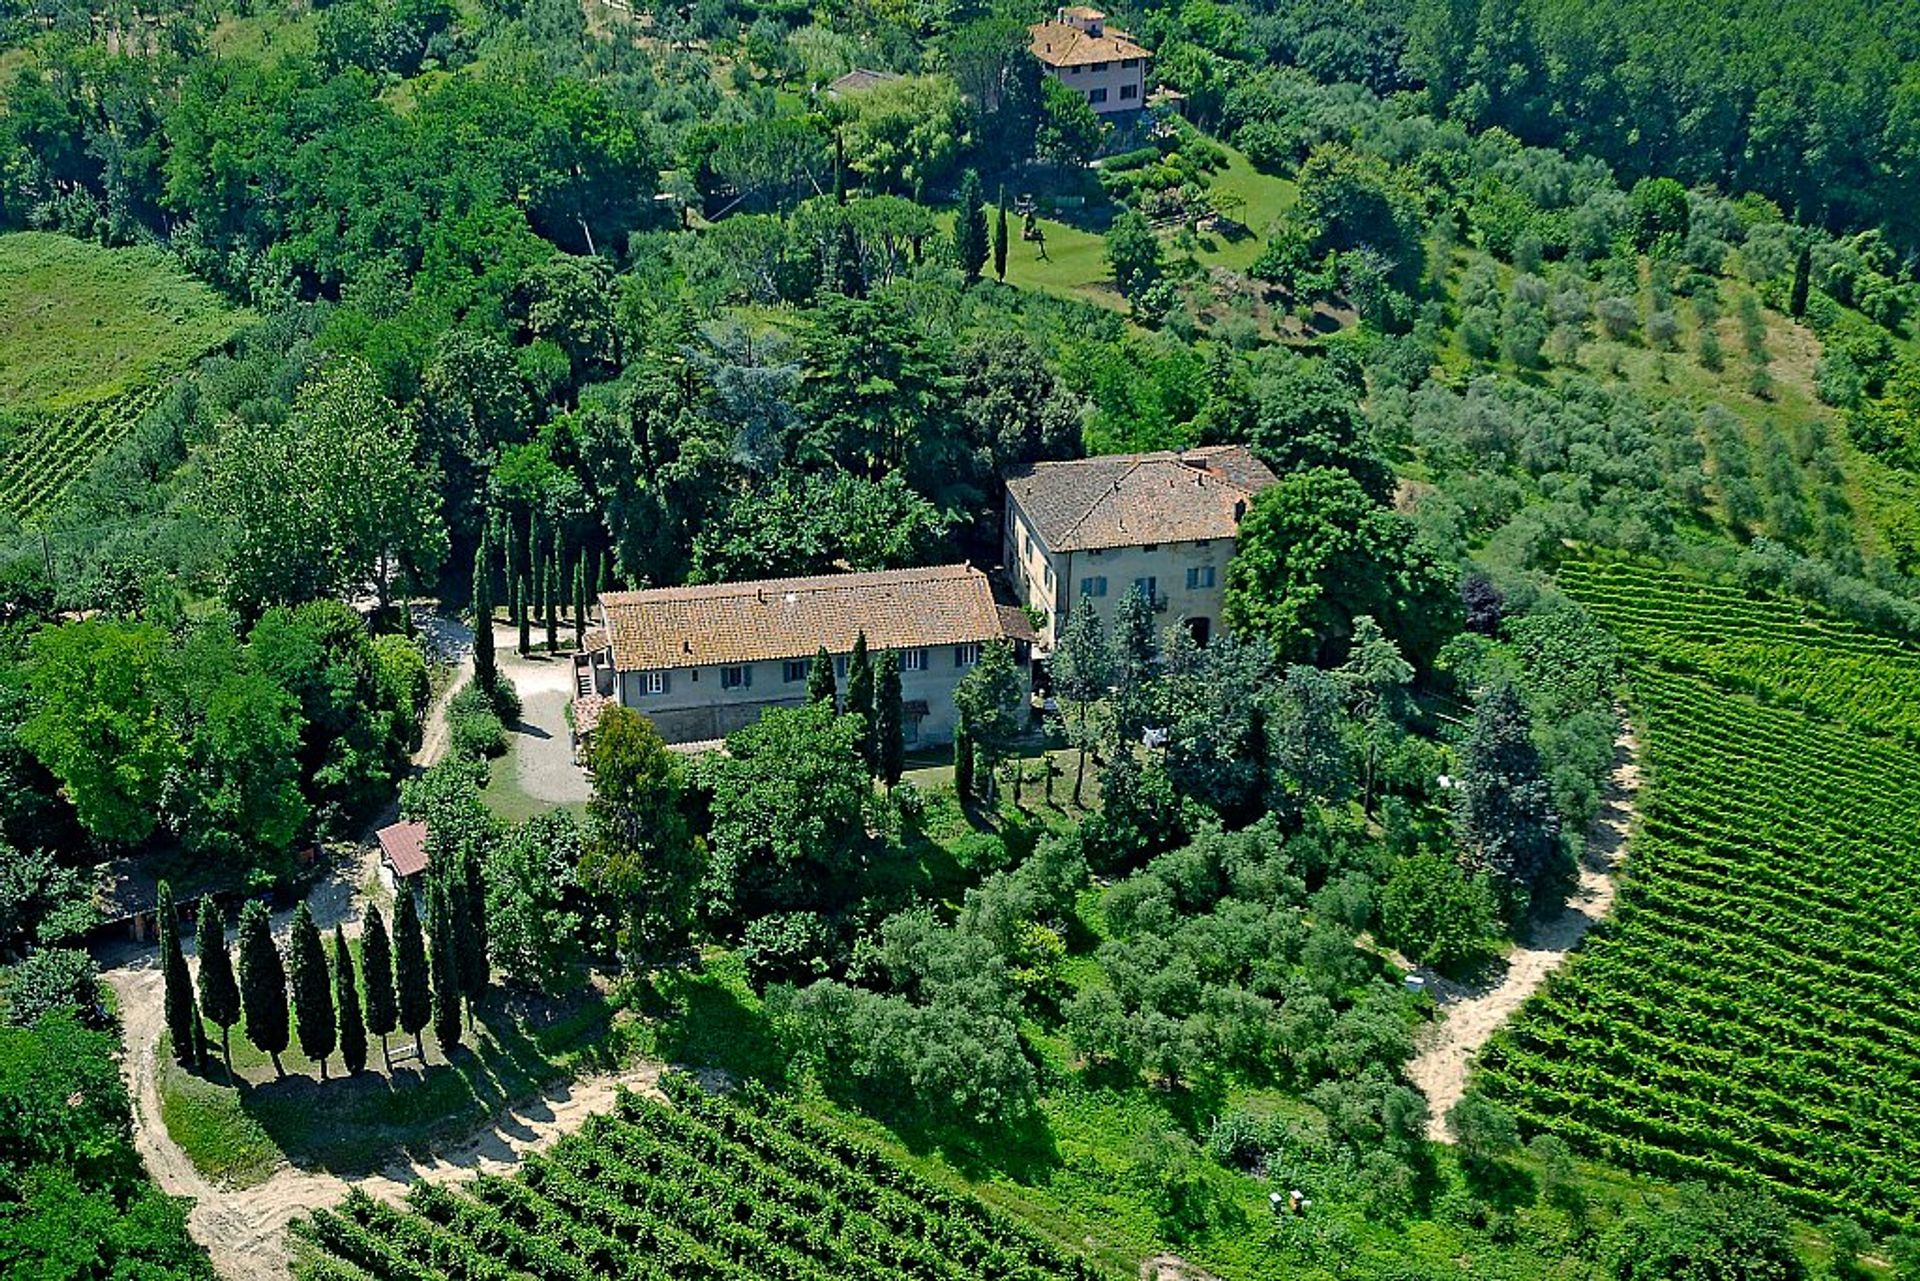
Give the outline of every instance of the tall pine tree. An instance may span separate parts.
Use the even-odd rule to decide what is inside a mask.
[[[322,940],[307,903],[302,902],[296,909],[291,925],[289,940],[289,965],[296,1029],[302,1053],[319,1064],[323,1082],[328,1079],[328,1058],[336,1047],[337,1034],[329,970]]]
[[[988,228],[981,183],[977,171],[969,169],[963,174],[960,190],[960,206],[953,232],[955,253],[966,283],[971,285],[980,279],[989,254]]]
[[[286,1075],[280,1056],[288,1048],[290,1033],[287,974],[281,955],[273,941],[268,913],[264,904],[254,899],[245,904],[239,919],[239,977],[246,1038],[257,1050],[270,1056],[278,1077]]]
[[[889,650],[881,655],[877,667],[873,717],[873,739],[876,746],[878,775],[887,788],[891,789],[898,783],[904,769],[904,709],[900,658],[898,652]]]
[[[435,884],[429,887],[428,926],[432,956],[432,1022],[443,1056],[450,1058],[453,1051],[458,1048],[462,1033],[461,1012],[462,988],[458,947],[454,937],[457,928],[445,885]]]
[[[336,923],[334,942],[334,1001],[337,1014],[337,1039],[344,1066],[350,1075],[356,1075],[365,1068],[367,1055],[366,1027],[362,1015],[359,989],[356,980],[353,962],[342,928]]]
[[[398,1007],[395,987],[391,945],[384,919],[376,906],[369,906],[362,933],[362,977],[364,992],[364,1016],[367,1029],[379,1037],[384,1067],[391,1072],[387,1038],[398,1026]],[[403,886],[400,893],[408,893]]]
[[[223,1060],[231,1077],[230,1031],[239,1020],[241,1011],[239,991],[226,941],[223,913],[210,895],[201,900],[197,924],[197,950],[199,958],[198,988],[202,1014],[221,1028]]]
[[[393,936],[394,968],[399,1028],[414,1039],[416,1056],[424,1060],[421,1033],[431,1020],[433,1010],[427,952],[414,891],[404,883],[398,889]]]
[[[857,633],[849,661],[845,712],[862,717],[863,726],[858,746],[870,772],[876,772],[878,760],[874,713],[875,679],[864,630]]]
[[[175,903],[169,883],[163,880],[158,885],[157,908],[159,939],[163,971],[166,1020],[176,1059],[184,1066],[198,1063],[199,1016],[190,973],[183,952]]]
[[[498,686],[498,678],[492,628],[493,607],[492,596],[492,552],[487,523],[483,521],[480,542],[476,550],[472,584],[473,606],[473,648],[476,682],[482,693],[491,699]]]
[[[1000,282],[1005,282],[1009,245],[1009,234],[1008,211],[1003,185],[999,193],[997,213],[993,234],[993,260],[996,277]]]
[[[818,649],[809,669],[807,684],[807,697],[809,702],[834,707],[837,693],[833,661],[824,645]]]

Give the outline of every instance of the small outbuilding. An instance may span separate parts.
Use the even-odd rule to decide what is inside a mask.
[[[398,887],[425,873],[428,863],[426,824],[415,821],[401,821],[380,829],[375,835],[382,854],[380,873],[384,887],[390,892],[397,892]]]

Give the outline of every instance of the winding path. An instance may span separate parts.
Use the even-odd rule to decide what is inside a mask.
[[[127,950],[103,976],[117,994],[126,1049],[121,1066],[133,1102],[135,1147],[158,1186],[167,1194],[193,1198],[188,1227],[225,1281],[286,1281],[290,1269],[286,1228],[297,1216],[338,1203],[355,1185],[382,1199],[397,1200],[415,1181],[454,1182],[480,1173],[510,1171],[525,1153],[547,1147],[593,1113],[610,1110],[620,1087],[654,1092],[662,1069],[660,1063],[642,1063],[618,1073],[562,1082],[502,1110],[466,1138],[421,1161],[399,1160],[373,1175],[357,1179],[286,1165],[255,1186],[229,1190],[204,1176],[168,1134],[161,1118],[156,1053],[165,1026],[163,988],[155,947]],[[437,617],[426,621],[430,645],[455,663],[454,677],[431,706],[414,766],[424,769],[445,755],[449,745],[446,711],[452,697],[472,676],[471,640],[466,627]],[[361,859],[338,870],[310,896],[317,919],[341,923],[347,936],[357,936],[365,903],[363,889],[373,878],[378,858],[370,846]],[[291,913],[275,919],[276,934],[284,935]]]
[[[413,1182],[456,1182],[480,1173],[510,1171],[525,1153],[545,1148],[593,1114],[610,1110],[620,1087],[655,1092],[662,1067],[648,1062],[615,1074],[563,1082],[503,1110],[467,1138],[422,1161],[397,1161],[376,1174],[355,1180],[286,1165],[258,1185],[243,1189],[224,1189],[201,1174],[161,1125],[155,1054],[164,1024],[161,975],[149,964],[143,968],[121,968],[106,975],[120,998],[129,1050],[123,1067],[135,1104],[135,1145],[156,1183],[168,1194],[193,1198],[188,1230],[208,1250],[218,1274],[228,1281],[285,1281],[290,1271],[286,1226],[307,1211],[336,1205],[355,1185],[378,1197],[396,1202]]]
[[[1599,811],[1590,830],[1576,890],[1558,916],[1535,924],[1527,942],[1510,953],[1502,980],[1492,987],[1467,987],[1422,970],[1441,1007],[1441,1017],[1420,1043],[1419,1052],[1406,1070],[1413,1084],[1427,1097],[1430,1112],[1429,1137],[1443,1142],[1452,1140],[1444,1117],[1463,1095],[1474,1055],[1562,963],[1595,923],[1609,913],[1615,898],[1614,875],[1624,855],[1640,780],[1637,744],[1629,727],[1616,739],[1615,760]]]

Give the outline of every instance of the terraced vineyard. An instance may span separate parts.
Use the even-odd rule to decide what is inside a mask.
[[[15,440],[0,447],[0,511],[23,519],[37,513],[84,473],[102,453],[123,438],[165,391],[164,385],[151,382],[109,398],[76,405],[59,414],[37,419]]]
[[[1762,1184],[1809,1213],[1842,1212],[1882,1226],[1920,1219],[1920,898],[1920,754],[1902,738],[1866,734],[1875,698],[1888,700],[1889,729],[1911,735],[1920,675],[1912,650],[1858,630],[1664,572],[1618,567],[1566,575],[1566,588],[1619,630],[1635,659],[1632,680],[1648,777],[1618,913],[1482,1055],[1480,1081],[1534,1129],[1552,1131],[1601,1156],[1667,1176]],[[1743,686],[1781,699],[1769,706],[1738,691]]]
[[[1629,653],[1643,661],[1700,674],[1730,688],[1747,690],[1877,734],[1898,734],[1920,743],[1920,651],[1909,645],[1827,617],[1809,605],[1782,599],[1755,600],[1737,588],[1716,584],[1678,570],[1625,563],[1577,562],[1564,565],[1557,576],[1560,586],[1617,634]]]
[[[741,1103],[710,1097],[684,1078],[668,1078],[677,1107],[624,1093],[613,1115],[596,1117],[545,1155],[530,1158],[516,1177],[481,1176],[457,1191],[419,1184],[403,1210],[355,1193],[336,1211],[323,1211],[297,1226],[296,1274],[308,1281],[554,1281],[622,1277],[645,1281],[837,1281],[841,1278],[952,1280],[985,1277],[1022,1281],[1095,1281],[1093,1268],[979,1202],[941,1189],[880,1154],[757,1092]]]

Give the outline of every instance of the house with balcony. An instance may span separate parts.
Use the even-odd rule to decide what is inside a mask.
[[[966,564],[935,567],[603,593],[598,602],[599,620],[575,661],[574,733],[584,737],[606,705],[621,704],[645,714],[668,743],[711,742],[755,722],[769,708],[803,704],[810,664],[823,645],[833,658],[842,688],[855,638],[864,631],[871,656],[894,650],[900,657],[907,746],[949,741],[957,720],[953,692],[988,642],[1013,637],[1019,650],[1024,614],[996,603],[985,573]]]
[[[1167,620],[1180,622],[1203,644],[1220,625],[1226,565],[1232,556],[1240,522],[1256,494],[1276,482],[1275,475],[1243,446],[1232,445],[1032,464],[1008,475],[1003,552],[1008,577],[1019,601],[1045,619],[1036,632],[1039,648],[1050,651],[1060,627],[1073,608],[1108,610],[1128,591],[1140,591]]]
[[[1147,70],[1154,54],[1134,41],[1127,32],[1108,26],[1103,12],[1085,6],[1059,7],[1053,19],[1030,26],[1031,52],[1042,65],[1042,72],[1084,97],[1095,114],[1105,116],[1142,110],[1146,104]]]

